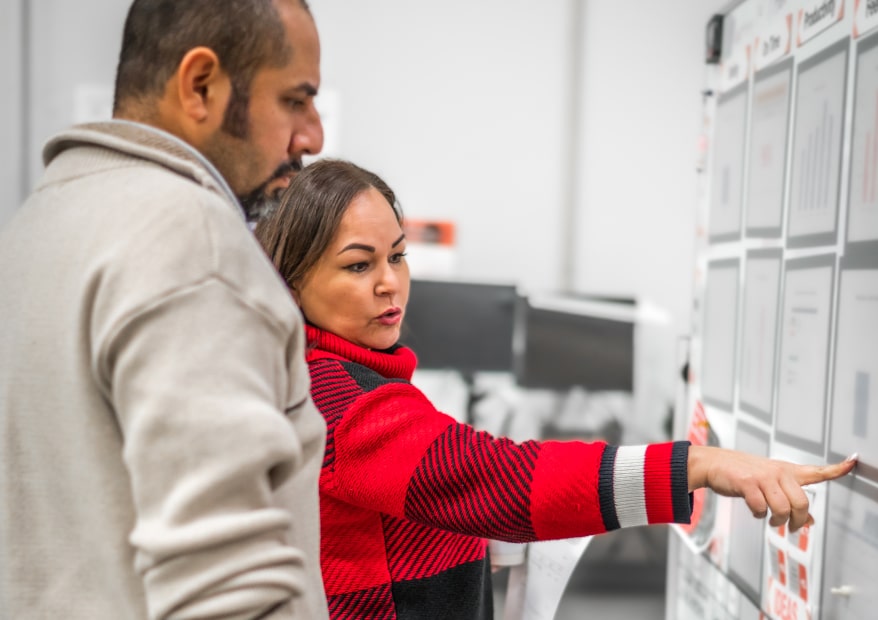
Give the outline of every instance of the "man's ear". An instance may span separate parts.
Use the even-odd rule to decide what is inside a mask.
[[[176,85],[177,95],[180,107],[188,121],[198,124],[219,124],[223,117],[231,90],[229,77],[222,68],[216,53],[208,47],[194,47],[186,53],[178,66]]]

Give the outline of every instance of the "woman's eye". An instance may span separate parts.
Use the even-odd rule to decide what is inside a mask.
[[[392,255],[390,258],[390,262],[395,264],[398,263],[402,262],[402,260],[406,255],[406,253],[399,253]]]
[[[363,262],[359,262],[348,266],[345,269],[354,273],[361,273],[365,271],[368,267],[368,263]]]

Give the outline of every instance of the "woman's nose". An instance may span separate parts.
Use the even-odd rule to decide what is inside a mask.
[[[390,265],[383,268],[375,288],[376,295],[383,296],[394,295],[398,289],[398,277]]]

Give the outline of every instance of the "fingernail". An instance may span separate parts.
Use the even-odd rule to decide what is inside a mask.
[[[858,461],[859,457],[859,454],[856,452],[854,453],[848,457],[847,457],[846,461]]]

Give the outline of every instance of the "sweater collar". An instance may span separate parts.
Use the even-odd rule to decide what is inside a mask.
[[[398,345],[382,351],[366,349],[336,335],[311,325],[306,325],[306,332],[309,348],[307,357],[309,362],[318,359],[329,357],[351,361],[367,367],[377,372],[386,378],[395,378],[410,381],[417,364],[417,359],[413,351],[406,347]]]
[[[126,120],[115,119],[107,121],[77,125],[60,133],[49,140],[43,150],[43,161],[46,166],[63,151],[84,144],[92,144],[156,162],[224,195],[235,205],[243,219],[244,213],[237,198],[223,177],[211,162],[192,146],[170,133],[153,126]]]

